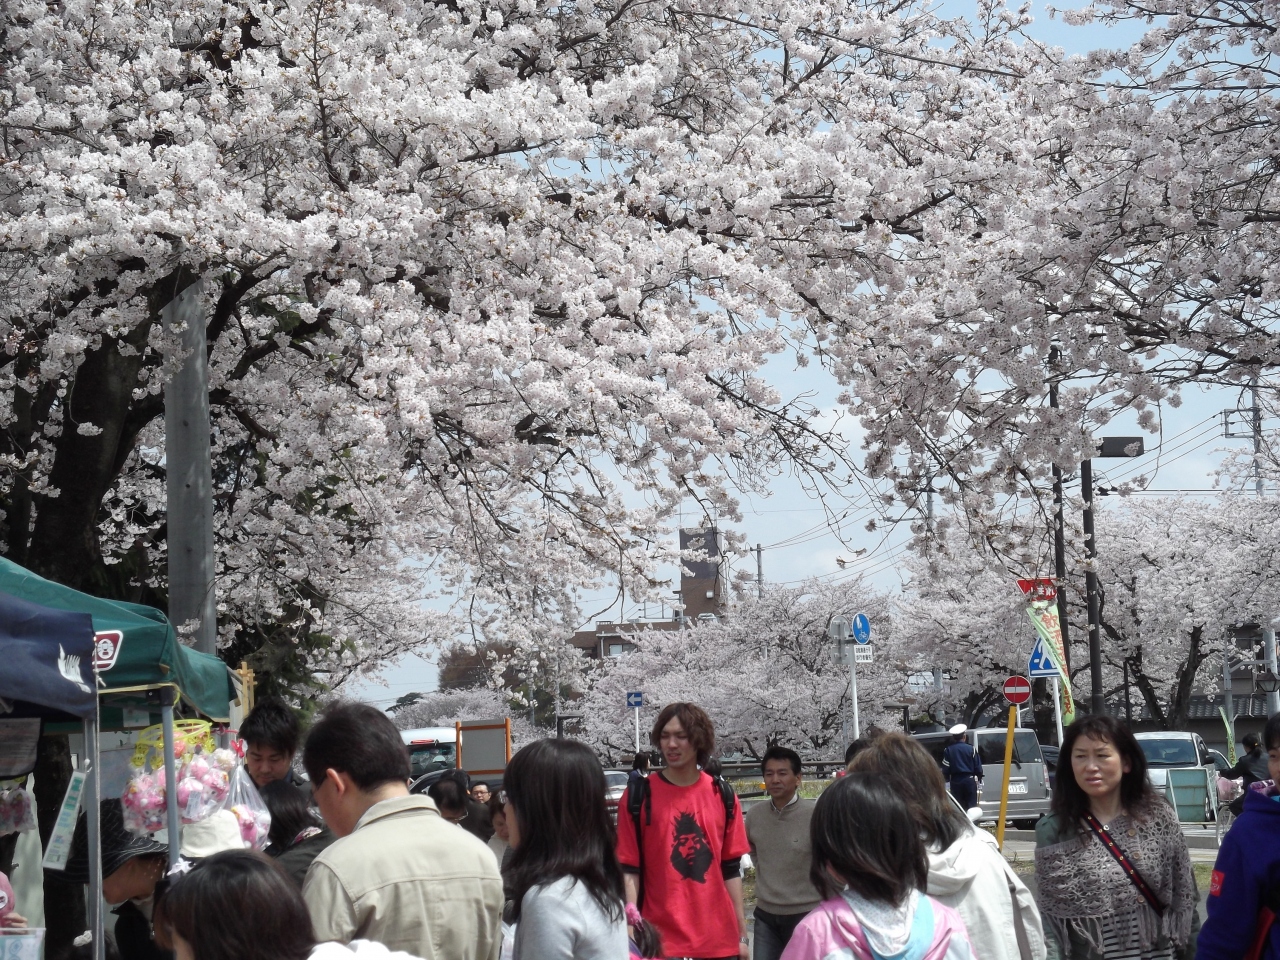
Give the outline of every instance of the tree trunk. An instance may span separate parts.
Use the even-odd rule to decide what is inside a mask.
[[[58,496],[40,496],[26,564],[42,576],[80,590],[88,586],[101,561],[96,535],[97,515],[104,495],[117,478],[125,454],[132,448],[137,427],[130,429],[128,420],[151,324],[141,322],[123,341],[129,349],[122,353],[120,341],[105,338],[101,346],[87,354],[68,392],[61,434],[55,441],[56,454],[49,479]],[[85,436],[77,430],[81,424],[91,424],[102,432]]]
[[[70,747],[67,734],[43,736],[39,742],[35,772],[35,793],[38,824],[42,849],[46,849],[66,792],[72,770]],[[44,907],[46,922],[45,957],[59,957],[71,948],[73,940],[87,929],[86,889],[83,884],[66,882],[58,879],[55,872],[45,872]]]

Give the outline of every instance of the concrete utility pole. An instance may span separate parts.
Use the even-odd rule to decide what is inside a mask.
[[[165,407],[169,616],[176,627],[191,621],[199,621],[193,638],[195,650],[213,655],[216,651],[216,614],[210,417],[209,412],[206,325],[200,299],[202,284],[199,280],[181,292],[161,313],[166,331],[178,331],[180,351],[185,355],[182,365],[165,388]]]
[[[1253,460],[1253,468],[1256,496],[1264,497],[1264,484],[1261,465],[1262,453],[1262,419],[1258,391],[1259,378],[1256,373],[1250,382],[1251,398],[1251,422],[1254,453]],[[1272,676],[1278,676],[1276,638],[1275,630],[1265,623],[1262,627],[1263,657]],[[1270,717],[1280,711],[1280,691],[1270,691],[1266,693],[1267,699],[1267,712]]]
[[[1054,555],[1056,584],[1056,596],[1062,640],[1064,661],[1063,667],[1068,672],[1063,681],[1070,683],[1069,667],[1070,647],[1065,589],[1066,583],[1063,496],[1063,480],[1061,468],[1056,463],[1052,465],[1054,509]],[[1059,356],[1059,348],[1055,345],[1050,348],[1050,359],[1049,404],[1052,409],[1058,409],[1058,381],[1051,376]]]
[[[1093,513],[1093,487],[1091,458],[1081,460],[1080,472],[1083,500],[1083,527],[1086,549],[1086,596],[1088,619],[1088,641],[1090,660],[1091,692],[1091,703],[1090,712],[1095,715],[1102,715],[1106,713],[1101,660],[1099,596],[1095,567],[1097,555]]]
[[[757,596],[758,600],[763,600],[763,578],[762,547],[758,542],[755,549],[757,564]]]

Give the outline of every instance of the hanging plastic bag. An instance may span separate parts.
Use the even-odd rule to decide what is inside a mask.
[[[270,813],[257,788],[244,765],[236,766],[231,778],[230,785],[223,807],[234,814],[239,824],[242,838],[248,847],[260,851],[267,846],[271,820]]]
[[[201,822],[223,806],[229,791],[230,776],[240,762],[233,751],[215,746],[210,724],[204,721],[177,721],[175,725],[173,752],[176,770],[176,797],[180,819],[187,824]],[[126,829],[139,834],[156,832],[167,827],[167,795],[164,765],[163,730],[157,725],[140,734],[132,763],[137,769],[121,798]]]
[[[31,791],[19,784],[13,784],[0,789],[0,836],[12,833],[28,832],[36,827],[35,802]]]

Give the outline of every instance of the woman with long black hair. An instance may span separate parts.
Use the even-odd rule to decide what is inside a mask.
[[[1068,957],[1078,960],[1165,960],[1194,957],[1198,896],[1187,847],[1175,811],[1154,793],[1148,782],[1146,759],[1129,728],[1108,715],[1091,715],[1075,721],[1064,734],[1051,813],[1036,828],[1036,876],[1051,958]]]
[[[512,918],[516,925],[512,960],[619,960],[629,953],[622,873],[614,853],[614,832],[607,809],[605,777],[600,762],[589,748],[574,740],[548,739],[529,744],[513,757],[504,774],[505,808],[510,843],[514,850],[505,875],[512,894]]]

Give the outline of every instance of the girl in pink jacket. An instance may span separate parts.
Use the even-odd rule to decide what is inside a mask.
[[[891,785],[892,779],[856,771],[837,781],[818,799],[811,821],[813,860],[810,879],[826,899],[800,923],[782,956],[782,960],[975,960],[963,922],[954,910],[923,894],[928,879],[927,853],[911,814]]]

